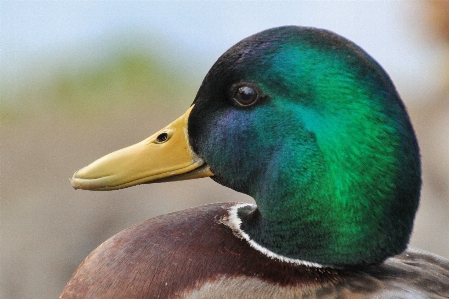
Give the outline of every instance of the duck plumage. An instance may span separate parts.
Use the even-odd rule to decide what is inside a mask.
[[[406,110],[387,74],[371,57],[353,43],[326,30],[287,26],[266,30],[241,41],[220,57],[206,76],[191,107],[182,117],[140,143],[107,155],[75,173],[71,183],[76,189],[113,190],[151,182],[162,182],[207,177],[254,198],[258,206],[239,203],[216,203],[156,217],[131,227],[112,237],[92,252],[77,269],[63,291],[61,298],[449,298],[449,261],[429,253],[407,247],[419,201],[421,174],[418,144]]]
[[[253,248],[245,241],[236,237],[227,224],[228,210],[238,203],[215,203],[156,217],[133,226],[112,237],[101,245],[86,258],[65,288],[63,298],[117,298],[117,294],[122,298],[297,298],[444,298],[449,292],[449,264],[437,256],[411,248],[399,255],[386,260],[383,264],[357,269],[312,268],[305,266],[300,266],[270,258]]]

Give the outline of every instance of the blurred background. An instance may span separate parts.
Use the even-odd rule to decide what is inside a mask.
[[[1,1],[0,6],[1,84],[0,89],[1,145],[1,268],[0,298],[57,298],[70,276],[85,256],[107,238],[127,227],[156,215],[216,201],[253,201],[248,197],[221,186],[208,179],[162,184],[146,185],[113,192],[74,191],[68,182],[73,172],[105,154],[144,139],[182,114],[190,105],[205,74],[218,57],[231,46],[243,38],[267,28],[291,24],[326,28],[350,39],[370,53],[390,74],[410,112],[422,150],[424,181],[421,203],[410,245],[449,257],[449,1],[395,1],[207,2],[180,2],[32,1]]]

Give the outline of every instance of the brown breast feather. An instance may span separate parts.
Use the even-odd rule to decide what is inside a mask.
[[[415,292],[414,287],[410,287],[409,271],[419,273],[416,263],[412,263],[418,253],[405,253],[396,258],[399,266],[392,260],[380,266],[375,266],[362,270],[344,271],[326,268],[316,269],[281,262],[267,257],[250,247],[247,242],[236,237],[228,226],[224,225],[222,221],[226,218],[228,209],[236,203],[220,203],[202,206],[153,218],[131,227],[110,238],[96,249],[82,262],[66,286],[60,298],[248,298],[359,298],[366,298],[383,293],[388,298],[392,292]],[[444,283],[449,281],[449,266],[446,267],[446,279],[434,287],[442,296],[449,295],[449,284],[444,290]]]

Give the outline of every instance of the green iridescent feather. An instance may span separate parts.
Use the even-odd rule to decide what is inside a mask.
[[[387,74],[371,57],[349,41],[324,31],[319,35],[307,28],[285,27],[280,29],[270,30],[244,40],[226,52],[205,78],[195,101],[197,111],[202,118],[203,128],[193,128],[193,144],[199,154],[212,167],[217,181],[236,190],[246,193],[255,198],[259,210],[249,213],[241,210],[242,228],[257,243],[277,254],[288,257],[333,266],[350,266],[379,263],[388,257],[402,252],[407,246],[418,204],[421,182],[419,152],[416,139],[405,109]],[[231,105],[228,92],[216,92],[206,99],[201,96],[211,90],[228,90],[236,81],[256,84],[262,95],[258,104],[248,108],[237,108]],[[216,73],[226,74],[217,78]]]

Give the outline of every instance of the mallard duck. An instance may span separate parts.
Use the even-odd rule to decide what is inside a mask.
[[[263,31],[240,41],[221,56],[208,72],[191,106],[186,113],[163,129],[139,143],[107,155],[75,173],[70,183],[75,189],[114,190],[140,184],[210,177],[218,183],[253,197],[258,205],[242,203],[215,203],[156,217],[126,229],[103,243],[82,262],[64,289],[60,298],[449,298],[449,262],[438,256],[407,247],[420,197],[421,170],[418,144],[405,107],[388,75],[376,61],[355,44],[329,31],[312,28],[286,26]]]

